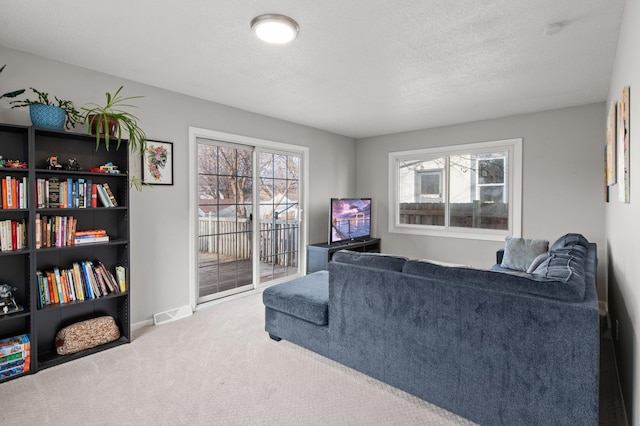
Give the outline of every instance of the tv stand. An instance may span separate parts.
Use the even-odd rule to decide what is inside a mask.
[[[353,251],[381,253],[381,239],[377,238],[368,238],[366,239],[358,239],[331,244],[326,242],[322,243],[312,244],[307,246],[307,274],[317,271],[328,269],[328,264],[335,252],[345,249]]]

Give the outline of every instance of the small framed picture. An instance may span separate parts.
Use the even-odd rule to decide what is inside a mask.
[[[147,140],[147,146],[142,158],[142,179],[145,184],[160,185],[173,185],[173,143],[149,140]]]

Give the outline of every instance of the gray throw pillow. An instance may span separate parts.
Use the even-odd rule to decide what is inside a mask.
[[[505,268],[526,272],[536,257],[548,251],[549,242],[546,240],[532,239],[528,239],[517,237],[507,237],[506,242],[504,255],[501,266]]]

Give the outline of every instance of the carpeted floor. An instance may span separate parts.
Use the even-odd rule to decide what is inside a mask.
[[[137,330],[131,343],[11,381],[0,384],[0,423],[16,425],[50,424],[63,425],[210,425],[469,425],[473,423],[311,352],[284,341],[277,343],[269,339],[264,330],[264,313],[260,294],[254,294],[197,311],[193,316],[169,324]],[[600,422],[605,426],[617,423]]]

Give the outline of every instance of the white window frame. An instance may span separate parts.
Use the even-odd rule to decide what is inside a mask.
[[[389,232],[394,233],[496,241],[502,241],[509,236],[518,237],[522,236],[522,138],[510,139],[405,151],[390,152],[388,157],[389,183]],[[404,224],[399,222],[398,181],[399,165],[401,161],[428,159],[446,156],[466,154],[475,154],[505,150],[508,154],[508,169],[505,173],[508,184],[508,230],[503,230],[426,225]],[[444,192],[444,201],[449,204],[449,171],[447,166],[444,178],[445,185]]]
[[[198,191],[198,179],[197,152],[198,138],[212,139],[219,143],[225,143],[248,146],[258,150],[267,150],[271,152],[296,153],[301,154],[300,177],[302,184],[299,202],[300,209],[299,242],[301,252],[299,262],[299,275],[305,275],[306,267],[306,257],[301,249],[308,245],[308,215],[307,210],[309,195],[309,148],[304,146],[258,138],[194,127],[189,127],[189,246],[189,260],[190,266],[189,276],[190,300],[192,311],[208,305],[206,303],[198,304],[198,284],[197,276],[198,258],[197,249],[198,213],[197,209]],[[297,275],[289,275],[279,280],[272,281],[267,284],[261,284],[259,278],[259,268],[254,268],[254,291],[260,291],[267,286],[291,279]],[[258,239],[254,238],[253,253],[259,253]],[[254,235],[258,235],[258,221],[254,221]],[[257,204],[259,197],[255,191],[253,198]],[[254,204],[254,211],[259,211],[259,205]],[[257,192],[257,184],[253,189]],[[215,300],[207,303],[216,303]]]

